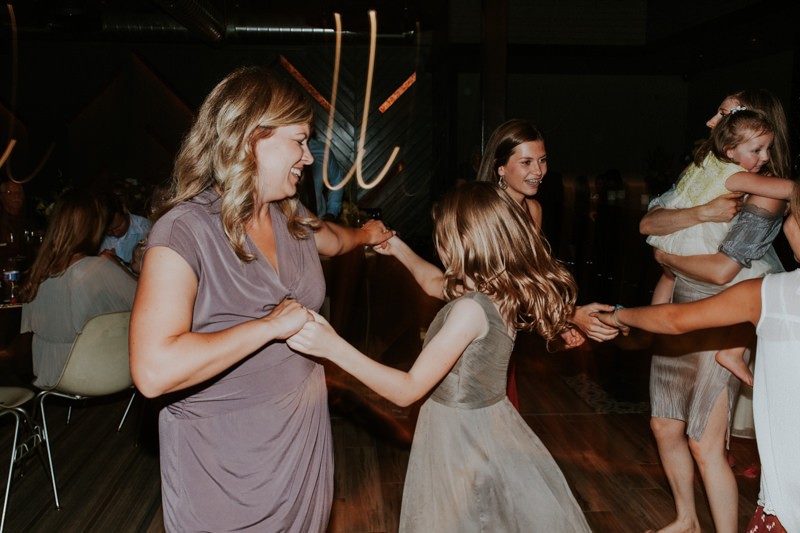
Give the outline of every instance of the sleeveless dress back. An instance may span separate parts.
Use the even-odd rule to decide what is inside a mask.
[[[399,530],[403,532],[467,533],[472,532],[590,532],[587,522],[562,473],[547,449],[511,404],[506,396],[507,366],[514,342],[493,303],[483,293],[470,293],[461,297],[475,300],[484,309],[490,329],[486,336],[475,340],[466,350],[422,407],[417,424],[406,476]],[[429,328],[425,344],[440,330],[454,304],[455,300],[441,309]]]

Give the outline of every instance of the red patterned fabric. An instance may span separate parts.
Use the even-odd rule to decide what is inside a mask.
[[[746,529],[747,533],[788,533],[780,522],[777,516],[765,514],[763,506],[758,506]]]

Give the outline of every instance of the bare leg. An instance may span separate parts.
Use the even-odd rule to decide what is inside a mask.
[[[658,530],[661,533],[701,533],[695,505],[694,492],[694,462],[689,449],[688,439],[685,434],[686,427],[685,422],[672,419],[653,417],[651,421],[651,427],[656,439],[660,458],[674,498],[677,516],[673,522]]]
[[[728,370],[744,383],[751,386],[753,385],[754,377],[747,363],[744,359],[745,347],[737,347],[720,350],[715,354],[715,361]]]
[[[709,417],[708,423],[700,441],[689,440],[689,447],[696,462],[702,478],[708,499],[716,533],[735,533],[738,529],[738,491],[735,477],[727,461],[725,446],[728,413],[727,394],[724,390],[716,400]]]

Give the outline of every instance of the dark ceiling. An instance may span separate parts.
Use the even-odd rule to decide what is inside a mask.
[[[380,32],[382,36],[412,34],[418,22],[428,29],[435,29],[446,20],[446,0],[430,0],[367,1],[361,0],[304,0],[300,2],[275,2],[264,0],[25,0],[12,0],[20,38],[149,41],[201,41],[214,45],[238,42],[262,42],[282,35],[290,37],[322,35],[334,28],[333,12],[340,13],[346,25],[345,31],[350,34],[367,33],[369,29],[368,9],[374,9],[380,13]],[[8,25],[8,17],[2,17],[4,27]]]
[[[482,47],[481,25],[501,1],[507,12],[508,72],[577,73],[672,73],[685,75],[795,49],[800,21],[800,1],[765,0],[306,0],[299,2],[255,0],[12,0],[19,40],[118,41],[132,43],[195,43],[220,48],[233,44],[304,44],[333,39],[333,12],[341,13],[345,39],[366,40],[369,30],[368,9],[377,11],[379,40],[411,42],[417,41],[447,46],[447,57],[457,71],[475,70],[481,64],[475,60]],[[0,32],[7,34],[11,18],[8,12],[0,14]],[[3,36],[1,47],[10,41]]]

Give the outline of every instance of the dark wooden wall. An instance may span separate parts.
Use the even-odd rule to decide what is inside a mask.
[[[0,88],[0,128],[6,133],[15,115],[14,134],[20,141],[11,163],[14,176],[29,176],[53,142],[56,148],[40,172],[26,187],[33,196],[51,199],[66,186],[89,184],[105,186],[112,182],[125,183],[139,195],[146,196],[149,189],[169,178],[173,157],[203,98],[222,77],[238,66],[249,64],[271,65],[291,79],[289,64],[326,100],[330,101],[333,75],[334,44],[333,40],[300,45],[227,46],[224,50],[201,44],[106,43],[27,41],[20,44],[16,89],[18,96],[12,105],[9,86]],[[411,240],[430,238],[430,182],[432,178],[432,73],[424,71],[428,49],[408,42],[384,44],[379,39],[368,119],[363,166],[364,181],[371,183],[383,167],[395,145],[401,149],[388,175],[370,191],[357,186],[354,178],[346,196],[363,208],[381,208],[384,220]],[[360,136],[368,63],[367,43],[344,43],[331,151],[347,170],[354,163]],[[377,108],[416,72],[416,81],[383,113]],[[316,102],[316,127],[322,139],[325,135],[329,110]]]
[[[354,175],[347,188],[349,195],[363,208],[380,208],[384,220],[408,238],[415,239],[429,237],[430,222],[433,134],[431,74],[422,70],[427,49],[409,45],[384,45],[377,48],[366,136],[364,143],[363,173],[368,189],[359,186]],[[365,46],[347,46],[342,53],[331,147],[331,151],[347,171],[355,164],[361,134],[367,78],[369,49]],[[333,46],[289,51],[284,55],[327,100],[331,98],[334,59]],[[319,139],[325,140],[329,111],[317,102],[316,128]],[[383,112],[378,108],[414,74],[417,79]],[[389,171],[381,181],[375,181],[396,145],[401,148]]]

